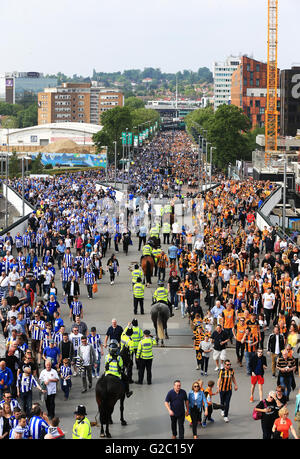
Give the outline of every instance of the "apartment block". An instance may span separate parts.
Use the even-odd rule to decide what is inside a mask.
[[[109,90],[95,86],[90,83],[64,83],[60,86],[55,88],[47,88],[42,92],[38,94],[38,124],[43,124],[59,122],[77,122],[95,124],[99,124],[101,120],[101,114],[105,111],[119,105],[124,106],[124,95],[114,90]]]
[[[247,115],[251,123],[251,128],[259,127],[263,127],[265,123],[265,113],[267,105],[267,64],[248,57],[249,56],[242,56],[241,63],[237,69],[232,75],[231,90],[231,104],[235,105],[242,109],[245,115]],[[278,110],[280,113],[280,100],[279,77],[279,69],[278,71]]]

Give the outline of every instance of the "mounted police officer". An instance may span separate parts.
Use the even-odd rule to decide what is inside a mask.
[[[129,390],[129,385],[127,376],[124,373],[124,365],[122,357],[119,354],[119,348],[116,342],[112,341],[109,346],[109,352],[106,356],[105,361],[105,376],[110,375],[114,376],[122,381],[124,385],[126,395],[129,399],[133,392]]]
[[[153,295],[153,303],[157,303],[160,302],[165,304],[168,305],[170,311],[170,315],[171,317],[174,315],[172,311],[172,306],[168,298],[168,290],[164,287],[164,283],[163,281],[159,281],[158,286]]]

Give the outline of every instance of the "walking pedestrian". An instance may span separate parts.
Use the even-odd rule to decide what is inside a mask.
[[[165,399],[165,406],[170,416],[171,421],[172,439],[177,439],[177,424],[178,428],[179,439],[184,439],[184,431],[185,411],[188,412],[189,410],[189,404],[186,392],[185,390],[181,389],[181,380],[175,380],[174,382],[173,389],[169,391]]]
[[[232,369],[230,360],[226,359],[224,363],[224,368],[220,370],[218,381],[218,388],[220,395],[220,403],[224,406],[224,410],[221,411],[221,415],[224,417],[224,421],[227,423],[230,421],[228,417],[230,402],[232,394],[232,382],[234,385],[234,390],[237,392],[238,388],[235,377],[234,370]]]

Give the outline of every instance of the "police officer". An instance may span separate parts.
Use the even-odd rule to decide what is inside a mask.
[[[76,420],[73,426],[72,439],[91,439],[91,425],[89,419],[85,416],[87,415],[85,406],[83,405],[79,405],[74,413],[76,416]]]
[[[130,324],[124,329],[124,332],[126,332],[129,326],[130,328],[131,326],[133,333],[131,337],[131,338],[133,342],[134,352],[135,356],[136,356],[138,345],[141,340],[143,337],[143,333],[142,329],[138,326],[138,321],[135,317]],[[136,360],[136,365],[138,369],[138,360]]]
[[[118,354],[119,348],[116,342],[111,342],[109,346],[109,352],[106,356],[105,361],[105,376],[110,375],[114,376],[122,380],[124,384],[126,396],[129,398],[133,392],[129,390],[129,386],[128,379],[123,370],[124,366],[122,357]]]
[[[153,299],[154,303],[159,302],[161,302],[166,304],[169,306],[170,314],[171,318],[174,315],[172,311],[172,306],[168,299],[168,290],[164,287],[164,283],[163,281],[159,281],[158,285],[159,285],[157,289],[155,291],[153,295]]]
[[[132,284],[134,285],[137,281],[138,277],[142,278],[143,276],[143,271],[140,269],[138,264],[135,264],[134,266],[134,270],[132,272]]]
[[[132,339],[133,331],[131,327],[127,327],[126,329],[127,330],[122,333],[120,345],[121,345],[120,350],[120,354],[124,357],[126,352],[129,362],[127,365],[127,371],[128,383],[133,383],[132,376],[133,361],[134,349],[134,344]]]
[[[147,383],[148,385],[152,384],[152,370],[153,352],[152,347],[157,344],[155,339],[150,335],[150,330],[144,330],[144,336],[141,340],[138,345],[136,357],[139,361],[138,368],[138,381],[136,381],[136,384],[143,384],[145,368],[147,373]]]
[[[166,244],[170,244],[170,240],[171,226],[169,222],[164,222],[162,227],[163,239],[163,243]]]
[[[144,246],[142,250],[142,254],[144,254],[141,256],[148,256],[148,255],[152,256],[152,248],[150,244],[148,243],[145,245]]]
[[[152,255],[154,258],[155,265],[155,269],[154,276],[157,276],[158,265],[157,264],[159,255],[161,254],[162,250],[160,246],[159,247],[152,249]]]
[[[139,304],[140,306],[141,314],[144,314],[144,291],[145,287],[143,283],[142,282],[142,278],[138,277],[136,282],[133,286],[133,290],[134,310],[134,314],[137,314],[137,310]]]

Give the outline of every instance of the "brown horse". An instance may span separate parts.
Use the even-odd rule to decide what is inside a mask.
[[[143,271],[145,277],[144,278],[144,284],[146,278],[146,286],[149,287],[151,283],[151,278],[153,274],[154,265],[154,261],[152,257],[149,255],[147,255],[143,257],[141,261],[141,267]]]

